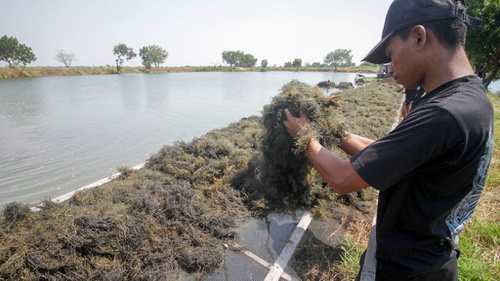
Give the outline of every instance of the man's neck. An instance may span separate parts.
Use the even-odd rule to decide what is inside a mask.
[[[423,82],[423,86],[426,92],[430,92],[445,83],[461,77],[474,74],[474,72],[463,48],[460,48],[454,52],[444,49],[440,52],[433,53],[436,55],[429,58],[428,70]]]

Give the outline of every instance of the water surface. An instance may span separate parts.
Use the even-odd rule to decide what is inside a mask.
[[[354,82],[354,73],[313,72],[210,72],[206,73],[177,73],[52,77],[0,80],[0,207],[8,202],[15,201],[26,203],[56,197],[115,173],[120,166],[132,166],[142,163],[164,145],[170,145],[177,141],[189,141],[214,129],[224,127],[245,117],[261,114],[262,107],[270,102],[271,98],[277,94],[282,86],[294,79],[313,85],[325,80]]]

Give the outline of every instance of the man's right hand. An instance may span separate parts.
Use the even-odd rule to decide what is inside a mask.
[[[292,138],[297,138],[299,133],[302,132],[307,132],[309,125],[310,120],[309,119],[308,115],[305,113],[301,113],[301,116],[297,118],[297,117],[293,116],[289,110],[285,108],[284,112],[286,116],[286,120],[284,121],[284,125]]]

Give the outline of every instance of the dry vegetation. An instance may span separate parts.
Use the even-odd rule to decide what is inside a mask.
[[[336,219],[342,221],[342,227],[362,241],[366,239],[374,209],[375,191],[371,189],[339,197],[326,185],[301,153],[294,152],[294,144],[282,126],[282,110],[289,106],[294,112],[305,111],[310,114],[315,130],[324,144],[335,150],[335,139],[330,132],[343,128],[373,138],[385,135],[393,123],[402,97],[395,84],[389,81],[374,82],[362,88],[347,90],[340,95],[326,97],[320,90],[292,80],[263,110],[263,116],[245,118],[225,128],[213,131],[190,142],[181,142],[163,148],[149,159],[143,169],[136,171],[122,167],[123,175],[118,179],[98,188],[78,192],[68,201],[58,204],[46,200],[36,213],[27,206],[13,202],[5,207],[0,218],[0,280],[176,280],[181,269],[201,277],[221,267],[226,256],[222,243],[235,239],[234,227],[249,216],[263,216],[270,212],[291,212],[299,209],[311,211],[318,220]],[[341,280],[342,276],[337,267],[343,247],[333,247],[308,233],[304,239],[294,267],[304,280]]]
[[[37,77],[64,76],[89,75],[101,75],[116,74],[116,66],[109,66],[87,67],[40,67],[0,68],[0,79],[22,78]],[[142,67],[123,67],[120,71],[121,74],[146,73],[155,73],[178,72],[209,71],[217,70],[210,67],[164,67],[147,69]]]
[[[20,78],[35,77],[65,76],[82,75],[92,75],[111,74],[116,72],[116,68],[110,67],[70,67],[72,68],[62,67],[58,68],[54,67],[39,67],[37,68],[0,68],[0,79]]]
[[[8,68],[9,67],[0,68],[0,79],[39,77],[62,76],[89,75],[101,75],[116,74],[116,66],[107,65],[106,66],[84,67],[30,67]],[[295,68],[273,67],[266,68],[258,67],[250,67],[244,68],[240,67],[212,66],[186,66],[182,67],[161,67],[148,69],[143,67],[124,67],[120,69],[120,74],[149,73],[154,74],[158,73],[181,72],[205,72],[222,71],[226,72],[241,71],[319,71],[323,72],[328,71],[334,71],[333,69],[323,68],[313,68],[309,67],[303,68]],[[371,66],[361,66],[357,67],[346,67],[338,70],[344,72],[355,72],[376,73],[378,68]]]

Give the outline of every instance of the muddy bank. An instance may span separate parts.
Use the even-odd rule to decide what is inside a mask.
[[[0,79],[11,79],[18,78],[41,77],[65,76],[86,75],[106,75],[117,74],[116,67],[108,65],[102,66],[88,67],[84,66],[78,67],[30,67],[8,68],[9,67],[0,68]],[[142,67],[124,67],[120,69],[120,74],[140,74],[144,73],[149,74],[170,73],[189,72],[230,72],[243,71],[247,72],[258,71],[306,71],[329,72],[337,72],[332,69],[324,68],[310,68],[312,67],[300,68],[268,67],[269,68],[254,67],[246,68],[218,66],[186,66],[184,67],[163,67],[146,69]],[[358,67],[346,67],[339,70],[339,72],[349,72],[372,73],[377,73],[377,68],[368,66],[360,66]]]
[[[69,200],[59,204],[46,200],[38,212],[32,212],[27,205],[12,203],[5,207],[0,218],[0,279],[11,280],[176,280],[181,269],[200,277],[221,267],[224,262],[225,250],[222,244],[235,238],[234,227],[250,216],[264,216],[270,212],[290,213],[299,209],[311,211],[316,217],[328,218],[340,207],[367,214],[373,211],[376,192],[371,189],[343,196],[334,194],[309,164],[295,142],[288,137],[282,126],[282,110],[288,106],[293,112],[308,111],[317,134],[323,144],[345,157],[335,146],[337,139],[331,132],[344,129],[373,138],[384,136],[394,122],[401,96],[395,84],[384,81],[374,82],[362,88],[346,90],[340,95],[326,96],[318,89],[292,81],[263,110],[263,115],[245,118],[225,128],[213,131],[190,142],[181,142],[165,147],[146,161],[145,167],[138,171],[122,167],[122,177],[99,188],[78,192]],[[300,251],[301,256],[308,253]]]

